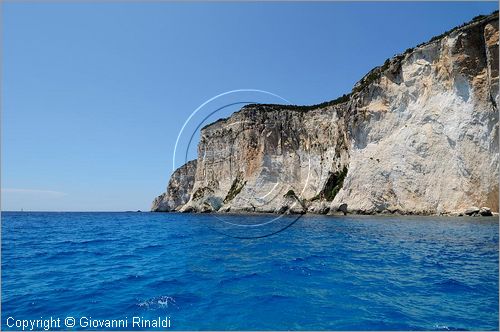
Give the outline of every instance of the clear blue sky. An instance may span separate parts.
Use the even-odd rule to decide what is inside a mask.
[[[172,170],[172,155],[176,137],[184,122],[194,109],[209,98],[222,92],[242,88],[262,89],[278,94],[296,104],[312,104],[330,100],[350,91],[354,83],[369,70],[389,57],[466,21],[479,14],[488,14],[499,7],[497,3],[213,3],[56,3],[3,3],[2,133],[1,181],[3,210],[106,211],[148,209],[153,198],[164,190]]]

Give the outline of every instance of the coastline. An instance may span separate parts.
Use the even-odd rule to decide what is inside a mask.
[[[356,83],[349,94],[328,102],[311,106],[260,104],[247,104],[227,118],[218,120],[202,128],[196,160],[189,161],[173,172],[165,192],[153,200],[151,210],[211,213],[235,212],[245,214],[253,213],[338,215],[343,214],[370,215],[447,215],[451,216],[474,215],[488,216],[499,212],[498,181],[500,168],[498,134],[499,129],[498,110],[499,97],[498,84],[498,10],[489,15],[477,17],[440,35],[390,58],[370,71]]]
[[[146,211],[143,213],[149,213],[189,215],[211,215],[234,216],[275,216],[280,215],[295,216],[299,215],[304,216],[313,216],[336,217],[361,217],[365,216],[378,217],[406,217],[404,216],[413,217],[457,217],[466,219],[467,218],[475,219],[494,218],[498,219],[500,215],[498,212],[492,212],[492,216],[470,215],[460,215],[460,213],[433,214],[431,213],[427,214],[417,213],[403,213],[395,212],[391,213],[387,212],[365,213],[352,213],[342,214],[344,213],[325,214],[309,212],[303,213],[293,213],[295,212],[281,214],[269,212],[201,212],[191,211],[187,212],[173,211]]]

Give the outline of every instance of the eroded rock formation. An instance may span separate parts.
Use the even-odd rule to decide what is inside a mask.
[[[151,211],[156,212],[165,212],[176,211],[189,201],[191,196],[191,192],[193,187],[197,161],[193,160],[188,162],[176,170],[171,177],[166,192],[155,198],[152,205]]]
[[[334,101],[314,106],[266,105],[247,105],[227,119],[220,120],[202,129],[197,162],[181,168],[172,175],[166,195],[157,198],[152,206],[155,211],[242,212],[341,213],[348,212],[363,213],[444,214],[462,212],[471,206],[487,206],[498,212],[499,141],[498,136],[498,13],[477,19],[391,59],[371,71],[356,84],[350,94]]]

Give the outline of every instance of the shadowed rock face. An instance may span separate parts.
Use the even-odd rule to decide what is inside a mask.
[[[498,212],[498,184],[499,166],[498,135],[498,13],[456,29],[437,39],[388,60],[383,66],[375,68],[356,84],[351,94],[337,103],[306,107],[279,105],[247,105],[227,119],[218,121],[202,129],[197,161],[189,170],[189,180],[184,182],[176,175],[182,168],[175,172],[164,197],[156,199],[153,207],[159,210],[201,211],[323,213],[344,212],[369,213],[392,212],[415,214],[459,213],[471,206],[487,206]]]
[[[197,161],[193,160],[188,162],[176,170],[171,177],[166,192],[157,197],[153,202],[151,210],[153,212],[166,212],[175,211],[189,201],[194,182]]]

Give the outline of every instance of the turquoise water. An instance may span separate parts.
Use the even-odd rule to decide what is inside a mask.
[[[170,317],[171,329],[186,330],[228,329],[403,330],[498,330],[498,218],[370,217],[336,217],[304,216],[284,231],[269,237],[241,240],[221,234],[251,234],[256,229],[228,225],[227,222],[252,224],[266,222],[270,216],[224,216],[222,222],[211,215],[132,213],[25,213],[3,212],[2,217],[2,328],[8,331],[7,319],[34,319],[72,316],[78,322],[81,317],[96,319],[129,319],[133,316],[149,319]],[[296,217],[286,216],[277,221],[258,228],[259,234],[292,223]]]

